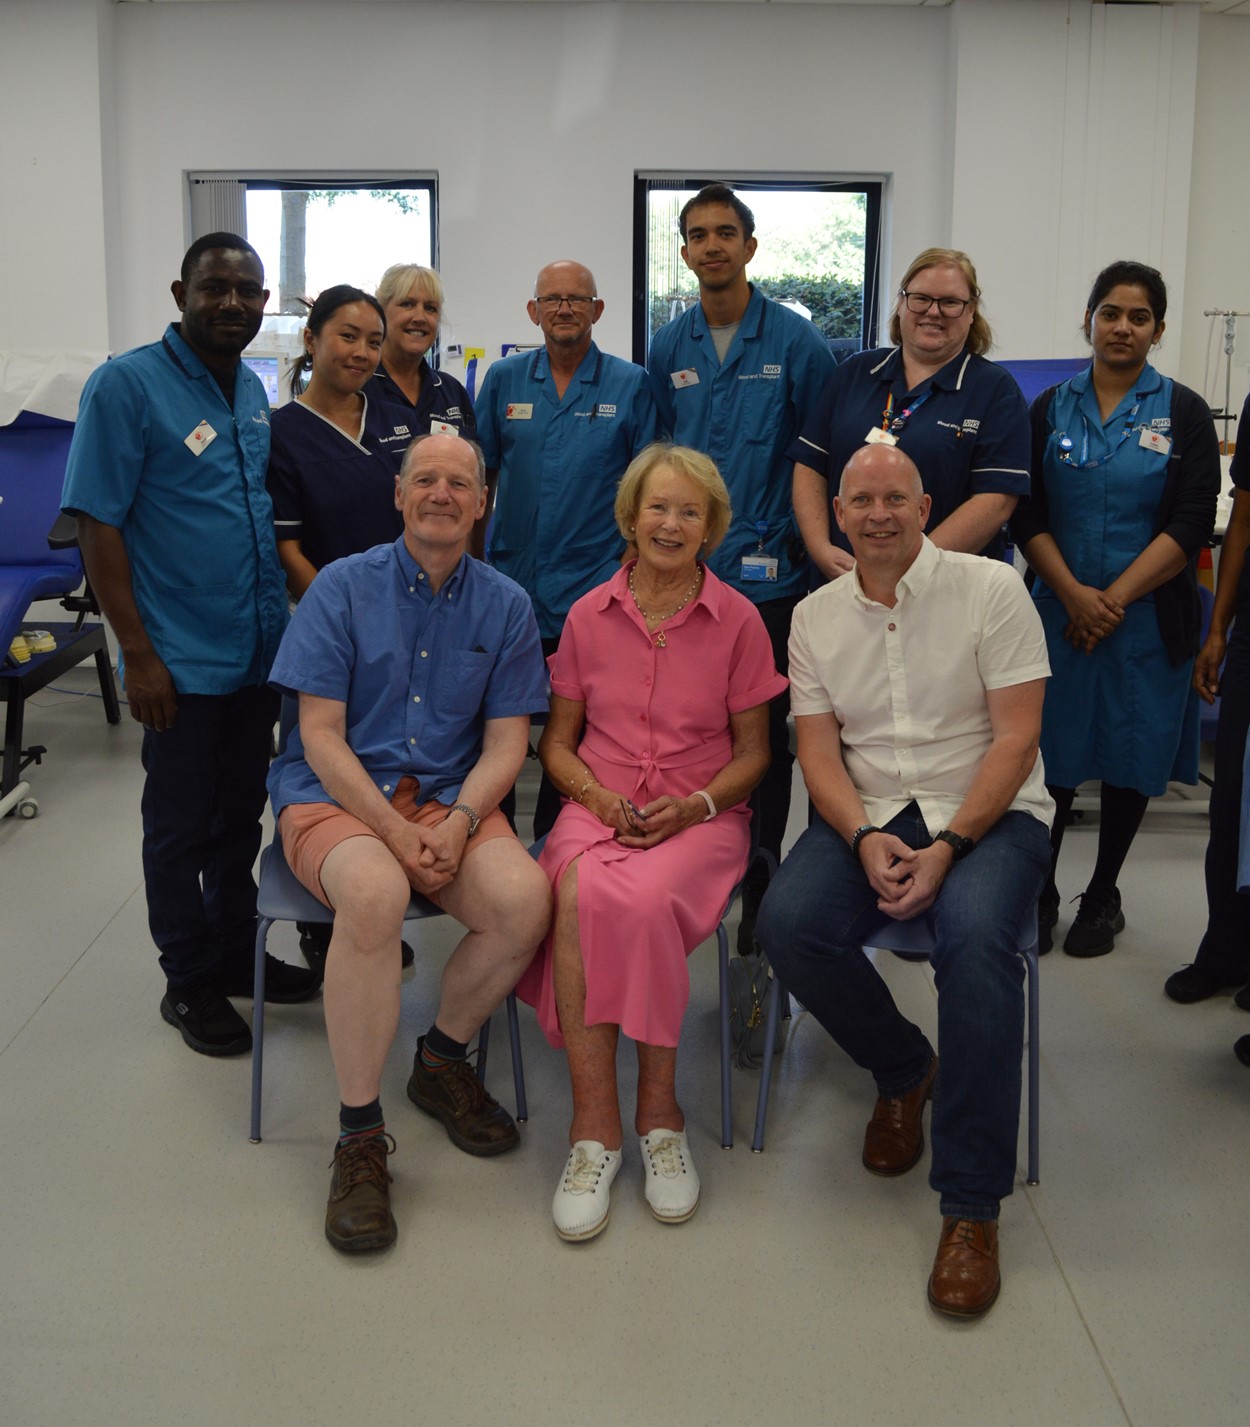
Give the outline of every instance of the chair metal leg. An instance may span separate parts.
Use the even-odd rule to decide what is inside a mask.
[[[1039,1004],[1040,982],[1037,944],[1035,940],[1032,947],[1023,953],[1026,965],[1028,984],[1028,1019],[1029,1035],[1028,1058],[1028,1154],[1027,1185],[1034,1186],[1040,1183],[1040,1083],[1040,1009]]]
[[[250,1141],[255,1144],[261,1143],[261,1110],[266,968],[265,956],[268,932],[273,920],[260,915],[257,925],[254,972],[252,1079]]]
[[[720,1030],[722,1147],[727,1149],[733,1147],[731,1076],[731,1050],[729,976],[729,952],[727,932],[723,920],[717,927],[719,967]]]
[[[110,662],[106,650],[97,650],[94,656],[106,714],[106,719],[109,724],[115,725],[119,723],[121,718],[119,700]]]
[[[790,1015],[789,998],[775,972],[772,976],[771,994],[768,999],[764,1050],[757,1104],[757,1111],[751,1148],[754,1153],[761,1153],[764,1146],[765,1128],[778,1029],[783,1007],[786,1018]]]
[[[479,1028],[477,1050],[476,1075],[480,1083],[485,1083],[491,1025],[491,1016]]]
[[[514,993],[510,993],[506,1001],[506,1011],[508,1024],[516,1106],[516,1119],[520,1124],[528,1120],[528,1110],[521,1050],[516,998]]]

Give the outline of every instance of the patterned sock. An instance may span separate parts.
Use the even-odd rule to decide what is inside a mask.
[[[469,1048],[467,1043],[456,1042],[439,1029],[438,1024],[432,1024],[422,1042],[420,1055],[423,1066],[430,1071],[437,1071],[452,1062],[465,1059]]]
[[[340,1108],[340,1124],[339,1145],[385,1133],[385,1124],[379,1097],[374,1100],[363,1106],[351,1106],[341,1103]]]

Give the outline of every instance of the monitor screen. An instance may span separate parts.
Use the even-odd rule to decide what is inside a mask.
[[[259,377],[264,386],[267,397],[271,405],[280,405],[279,380],[279,368],[280,358],[276,356],[261,356],[244,354],[243,362]]]

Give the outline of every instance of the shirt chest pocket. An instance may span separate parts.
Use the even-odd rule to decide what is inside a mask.
[[[445,656],[445,664],[438,685],[436,709],[465,718],[473,718],[481,710],[495,661],[495,654],[482,650],[451,650]]]

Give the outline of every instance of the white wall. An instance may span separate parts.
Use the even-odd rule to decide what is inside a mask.
[[[1249,114],[1250,20],[1198,17],[1192,7],[1092,6],[1084,0],[958,0],[949,8],[707,4],[299,3],[116,5],[102,0],[4,0],[0,12],[0,170],[6,194],[0,229],[7,278],[0,346],[100,346],[102,328],[115,350],[153,337],[172,313],[167,289],[186,241],[186,170],[259,169],[435,169],[440,173],[442,265],[459,340],[497,352],[499,342],[533,334],[522,309],[536,267],[558,255],[578,257],[594,266],[608,308],[598,333],[608,350],[629,354],[633,177],[635,169],[752,170],[886,174],[886,291],[920,247],[954,241],[977,260],[1003,356],[1072,354],[1087,283],[1102,262],[1129,255],[1160,263],[1175,293],[1164,365],[1201,384],[1202,305],[1249,305],[1243,236],[1250,205],[1244,186],[1228,182]]]
[[[1201,314],[1211,308],[1250,312],[1250,188],[1246,181],[1247,148],[1250,129],[1250,19],[1206,15],[1201,23],[1198,62],[1200,76],[1195,114],[1194,156],[1186,275],[1187,320],[1180,362],[1192,386],[1202,387],[1209,349],[1211,377],[1216,376],[1215,355],[1221,353],[1218,379],[1204,393],[1214,406],[1224,405],[1223,326],[1219,322],[1212,342],[1211,321]],[[1250,382],[1250,316],[1238,319],[1231,388],[1233,409],[1238,412]]]

